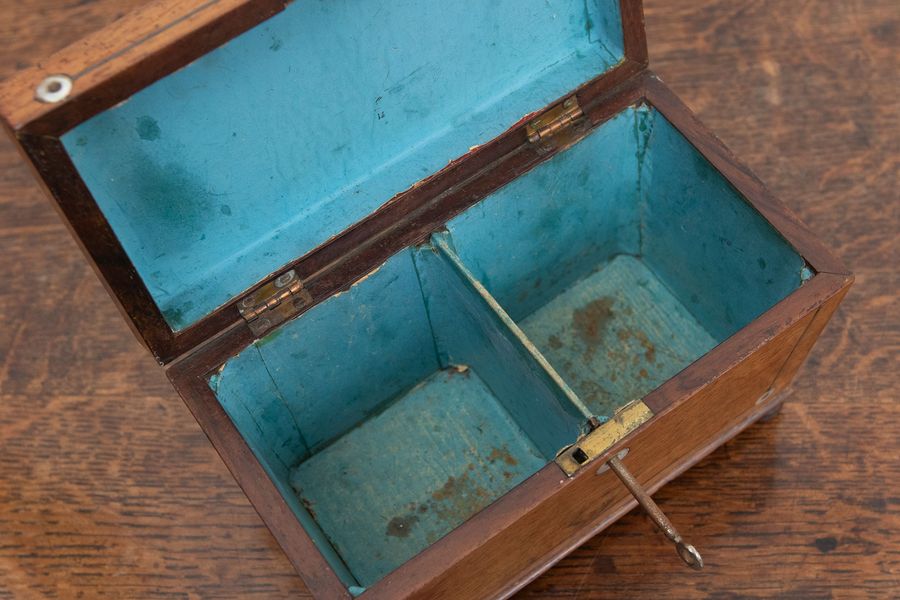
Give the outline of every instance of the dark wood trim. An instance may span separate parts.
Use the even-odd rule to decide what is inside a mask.
[[[283,9],[287,0],[158,0],[126,15],[113,23],[52,55],[38,65],[22,70],[0,84],[0,114],[14,132],[58,137],[76,125],[128,98],[136,92],[191,62]],[[70,98],[58,104],[46,104],[35,99],[35,89],[46,76],[59,74],[70,76],[74,83]]]
[[[156,325],[163,317],[143,282],[71,161],[61,142],[58,138],[22,134],[18,138],[20,152],[26,157],[40,184],[55,201],[53,205],[89,261],[101,281],[119,308],[137,338],[151,348],[166,343],[165,335],[159,335]]]
[[[620,8],[623,30],[624,48],[626,59],[647,67],[649,60],[642,0],[620,0]]]
[[[793,212],[771,194],[765,186],[691,111],[654,73],[648,71],[642,75],[646,100],[663,114],[725,177],[772,225],[807,261],[816,272],[840,274],[850,274],[845,266],[800,220]]]

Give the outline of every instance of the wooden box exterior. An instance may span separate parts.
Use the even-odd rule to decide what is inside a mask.
[[[363,593],[363,598],[479,598],[508,596],[634,506],[633,500],[610,473],[596,474],[606,458],[628,447],[628,467],[650,491],[657,489],[777,405],[810,349],[853,280],[843,265],[720,144],[646,67],[647,59],[640,2],[621,0],[627,59],[613,70],[576,90],[591,128],[628,106],[644,100],[660,111],[806,259],[816,274],[807,284],[644,399],[656,416],[570,479],[553,463]],[[172,334],[61,145],[58,137],[72,126],[105,109],[280,10],[282,3],[235,0],[212,3],[161,2],[128,16],[99,33],[51,58],[43,67],[27,70],[0,87],[0,114],[135,331],[167,369],[170,379],[312,592],[323,599],[351,597],[284,502],[208,386],[207,379],[225,360],[256,338],[237,313],[236,300],[178,335]],[[524,121],[388,203],[332,242],[284,267],[298,271],[316,303],[340,291],[405,246],[424,240],[436,228],[480,199],[552,156],[528,145]],[[47,74],[82,72],[76,95],[58,108],[33,101],[33,86]],[[157,21],[170,24],[157,30]]]
[[[595,125],[627,106],[644,99],[660,111],[790,240],[818,273],[809,282],[744,329],[645,398],[656,416],[569,480],[555,463],[550,465],[370,589],[361,598],[491,598],[508,596],[636,505],[612,474],[596,477],[597,468],[623,448],[629,448],[628,467],[649,490],[656,490],[781,403],[789,384],[853,280],[838,261],[710,134],[652,73],[646,72],[606,91],[589,116]],[[233,348],[252,342],[252,337],[239,328],[168,370],[170,378],[312,591],[327,598],[347,597],[345,588],[314,549],[312,542],[290,513],[208,387],[206,378],[231,355]],[[481,182],[484,195],[506,181]],[[547,156],[533,158],[517,175]]]

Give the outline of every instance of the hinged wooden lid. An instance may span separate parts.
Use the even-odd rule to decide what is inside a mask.
[[[513,126],[534,144],[565,144],[567,127],[581,118],[575,90],[610,71],[635,72],[647,64],[640,3],[632,0],[553,1],[507,0],[342,3],[221,0],[214,2],[162,2],[132,14],[0,86],[0,111],[136,331],[161,362],[170,361],[237,323],[260,333],[273,324],[266,311],[283,320],[314,300],[301,282],[314,270],[321,273],[381,232],[361,226],[386,202],[424,179],[439,181],[444,165],[508,151],[487,143]],[[276,284],[289,274],[297,291],[284,297]],[[561,104],[537,118],[527,116],[556,101]]]

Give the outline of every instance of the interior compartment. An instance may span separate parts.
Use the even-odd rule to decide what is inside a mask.
[[[300,520],[349,587],[359,591],[428,546],[554,459],[557,451],[573,442],[583,430],[590,414],[556,378],[541,357],[532,352],[506,316],[464,275],[448,254],[427,246],[402,252],[346,292],[332,297],[238,354],[210,380],[211,388]]]
[[[639,399],[788,295],[810,275],[804,261],[707,161],[653,108],[637,105],[612,118],[579,143],[523,175],[452,220],[424,246],[405,250],[345,292],[337,294],[242,351],[210,379],[210,386],[299,519],[351,591],[359,592],[452,530],[555,458],[557,452],[575,442],[591,417],[608,418],[623,404]]]
[[[176,331],[189,326],[292,260],[303,255],[370,214],[385,201],[465,154],[471,146],[488,142],[528,113],[538,110],[623,60],[623,38],[618,0],[551,2],[544,0],[471,0],[464,2],[389,0],[350,2],[311,0],[289,3],[283,12],[75,128],[61,138],[65,148],[169,325]]]
[[[596,417],[610,417],[617,408],[648,393],[795,290],[810,275],[802,258],[780,236],[661,114],[647,105],[625,109],[572,148],[552,158],[469,209],[448,224],[449,243],[472,276],[483,284]]]

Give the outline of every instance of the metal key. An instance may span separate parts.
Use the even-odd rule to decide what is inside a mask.
[[[618,477],[657,526],[664,532],[665,536],[675,544],[678,555],[687,565],[696,570],[703,569],[703,560],[701,555],[692,545],[685,543],[681,536],[671,522],[629,471],[625,467],[618,457],[613,457],[606,463]]]

